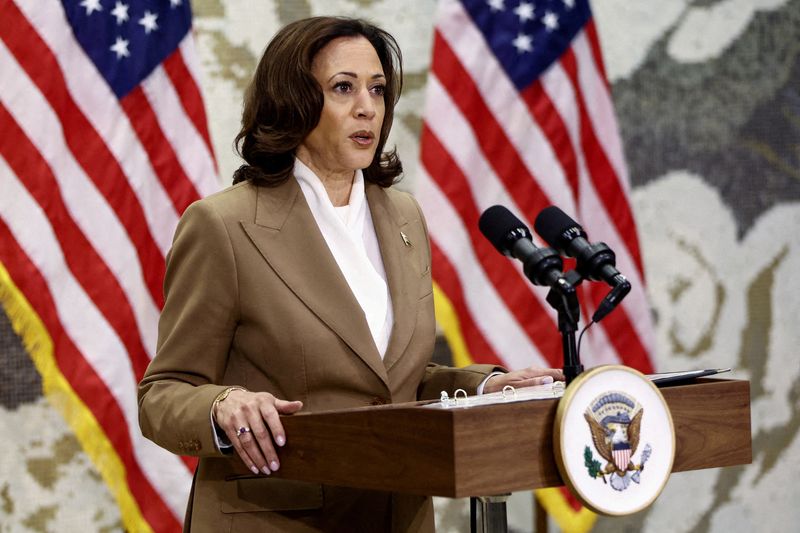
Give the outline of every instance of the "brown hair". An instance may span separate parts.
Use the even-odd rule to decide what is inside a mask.
[[[380,60],[386,80],[384,96],[385,114],[374,158],[368,167],[363,170],[365,180],[388,188],[402,172],[402,166],[395,149],[382,153],[392,125],[394,108],[402,90],[402,56],[395,39],[387,32],[363,20],[340,17],[313,17],[294,22],[281,29],[268,44],[245,94],[241,129],[235,140],[236,150],[246,162],[234,174],[234,183],[250,179],[265,185],[277,185],[286,181],[292,174],[295,150],[319,122],[324,100],[322,89],[311,72],[312,61],[318,52],[332,40],[341,37],[363,36],[372,44]]]

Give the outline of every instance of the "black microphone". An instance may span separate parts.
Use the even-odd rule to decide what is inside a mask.
[[[537,232],[548,244],[563,254],[576,259],[578,273],[585,278],[594,281],[604,281],[613,288],[599,306],[592,319],[597,322],[609,313],[631,289],[630,283],[615,267],[616,257],[613,251],[603,242],[592,244],[588,242],[586,233],[580,225],[556,206],[549,206],[541,211],[537,217],[534,225]]]
[[[553,250],[549,248],[538,248],[533,243],[529,228],[505,207],[496,205],[489,208],[479,217],[479,229],[495,248],[503,254],[520,260],[523,264],[523,271],[527,278],[536,285],[553,287],[563,281],[562,272],[563,262],[560,256]]]

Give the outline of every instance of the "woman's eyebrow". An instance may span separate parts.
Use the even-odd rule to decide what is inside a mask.
[[[341,71],[332,75],[329,79],[330,81],[337,76],[342,75],[350,77],[357,79],[359,77],[356,73],[348,71]],[[385,78],[385,75],[382,73],[376,73],[371,76],[371,79],[376,79]]]

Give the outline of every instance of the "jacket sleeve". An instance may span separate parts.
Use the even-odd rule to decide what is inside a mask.
[[[446,391],[452,398],[456,389],[464,389],[468,395],[475,395],[480,384],[491,372],[508,372],[504,368],[488,364],[475,364],[460,368],[448,367],[432,363],[427,366],[424,378],[418,391],[419,400],[439,399],[442,391]]]
[[[177,228],[172,248],[168,255],[165,282],[165,302],[159,323],[157,352],[139,386],[138,395],[140,427],[144,436],[170,451],[184,455],[221,455],[215,446],[210,416],[211,406],[216,396],[231,384],[222,385],[239,313],[239,299],[235,258],[226,226],[210,201],[202,200],[191,205],[184,214]]]

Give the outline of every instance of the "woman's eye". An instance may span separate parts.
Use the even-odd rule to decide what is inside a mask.
[[[371,89],[374,94],[382,96],[385,94],[386,89],[385,85],[379,85],[375,86]]]
[[[333,89],[338,92],[347,92],[351,90],[352,86],[350,82],[344,81],[339,81],[341,82],[337,82],[334,86]]]

